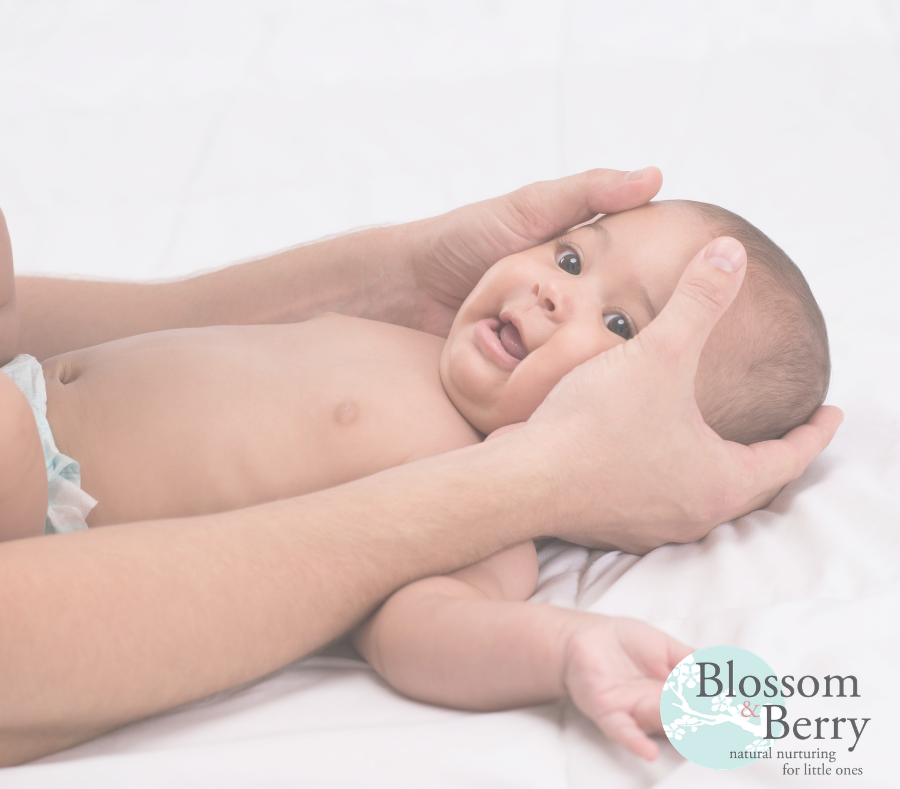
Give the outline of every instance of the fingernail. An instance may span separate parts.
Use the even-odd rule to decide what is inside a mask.
[[[709,263],[726,272],[733,273],[739,269],[743,259],[743,249],[739,242],[729,237],[723,237],[715,240],[706,251],[705,258]]]
[[[624,180],[629,181],[642,179],[647,172],[651,167],[646,167],[644,168],[627,173]]]

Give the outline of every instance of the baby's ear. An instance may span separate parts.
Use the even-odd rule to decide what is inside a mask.
[[[527,422],[520,422],[501,427],[491,433],[486,437],[485,441],[488,441],[499,436],[512,432],[522,427]]]

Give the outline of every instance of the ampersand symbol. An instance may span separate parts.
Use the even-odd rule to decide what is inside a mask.
[[[747,718],[752,717],[750,716],[759,718],[759,715],[755,714],[755,710],[757,709],[759,705],[754,705],[752,709],[750,709],[749,701],[743,701],[743,708],[741,711],[741,716]],[[744,713],[746,712],[750,715]]]

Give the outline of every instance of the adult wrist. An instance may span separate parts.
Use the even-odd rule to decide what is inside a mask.
[[[407,323],[415,308],[415,282],[410,269],[406,226],[402,226],[367,228],[328,239],[298,246],[263,258],[231,266],[212,272],[152,286],[165,291],[163,302],[172,325],[195,326],[226,324],[269,324],[302,322],[328,311],[401,324]]]
[[[346,258],[349,266],[354,267],[359,277],[356,290],[348,289],[348,299],[355,302],[352,311],[340,310],[346,314],[409,327],[415,316],[418,284],[410,261],[413,256],[420,253],[417,243],[419,233],[414,226],[419,222],[399,225],[370,228],[359,231],[348,236]]]
[[[538,424],[528,422],[521,428],[493,439],[488,443],[498,445],[519,463],[527,467],[531,483],[529,493],[540,500],[536,510],[544,520],[541,536],[554,537],[589,547],[608,549],[621,549],[618,523],[628,517],[617,501],[616,491],[607,486],[602,477],[602,466],[596,457],[590,459],[590,466],[596,473],[587,481],[579,481],[571,478],[572,456],[586,450],[579,446],[577,438],[560,425]],[[583,485],[588,485],[590,489],[584,490]]]

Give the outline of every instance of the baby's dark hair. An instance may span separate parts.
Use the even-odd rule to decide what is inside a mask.
[[[702,388],[698,377],[698,403],[705,420],[722,438],[746,444],[779,438],[791,429],[805,422],[825,400],[830,378],[830,356],[824,318],[801,271],[782,249],[757,228],[738,215],[714,205],[689,201],[676,201],[708,223],[714,237],[726,235],[737,239],[746,249],[748,260],[747,271],[739,296],[726,315],[732,314],[720,329],[730,347],[749,349],[749,354],[727,353],[706,371],[701,360]]]

